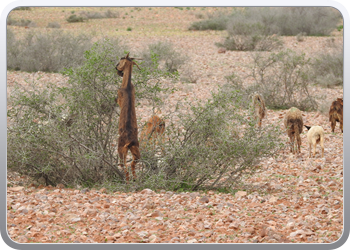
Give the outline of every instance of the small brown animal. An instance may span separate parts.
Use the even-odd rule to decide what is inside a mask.
[[[339,122],[340,124],[340,128],[343,134],[343,98],[337,98],[337,100],[332,102],[329,112],[329,120],[331,123],[332,132],[334,133],[335,128],[336,126],[336,122]]]
[[[151,140],[155,140],[164,133],[165,129],[165,121],[158,116],[157,115],[153,115],[146,124],[141,133],[140,140],[141,141],[143,142],[147,140],[149,141]]]
[[[292,107],[287,112],[285,116],[284,123],[288,135],[290,139],[291,150],[292,154],[296,152],[295,142],[297,145],[298,151],[300,154],[300,150],[301,142],[300,133],[302,132],[303,126],[303,121],[301,112],[298,108]]]
[[[258,95],[257,93],[253,95],[252,100],[252,106],[254,110],[254,114],[258,122],[258,125],[260,129],[262,124],[262,119],[264,118],[266,114],[266,110],[265,103],[263,98],[259,93]]]
[[[313,147],[313,157],[315,157],[316,151],[316,144],[320,144],[322,152],[322,157],[324,157],[324,131],[322,127],[320,126],[311,126],[313,127],[307,126],[305,124],[305,126],[308,130],[307,136],[309,147],[309,156],[311,159],[311,147]]]

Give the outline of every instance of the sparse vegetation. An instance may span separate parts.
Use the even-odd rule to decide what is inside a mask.
[[[271,109],[286,109],[292,107],[296,107],[303,111],[308,110],[317,110],[318,106],[315,97],[311,96],[308,90],[310,82],[310,59],[306,59],[305,54],[299,54],[291,50],[287,50],[276,53],[272,53],[268,55],[258,52],[253,55],[254,65],[250,67],[249,76],[254,78],[254,84],[250,86],[244,86],[242,80],[234,74],[226,78],[234,89],[242,90],[246,96],[250,96],[254,92],[261,93],[264,97],[266,106]]]
[[[25,10],[29,10],[32,8],[28,7],[17,7],[12,10],[15,11],[20,10],[21,11]]]
[[[143,59],[143,66],[148,67],[153,67],[152,65],[154,62],[152,57],[157,56],[158,61],[157,59],[158,66],[160,69],[164,69],[172,73],[178,71],[179,67],[185,63],[186,57],[174,49],[173,45],[171,43],[167,42],[157,42],[151,44],[141,52],[141,56]]]
[[[339,49],[336,49],[328,53],[321,53],[315,57],[312,63],[312,76],[314,79],[315,83],[327,88],[337,86],[343,86],[343,51]]]
[[[247,30],[252,27],[252,33],[248,35],[255,35],[257,29],[266,36],[276,34],[280,35],[295,36],[300,33],[305,32],[306,35],[311,36],[324,36],[329,35],[332,31],[338,27],[341,29],[341,26],[336,26],[341,17],[340,12],[330,7],[246,7],[244,10],[240,9],[236,9],[229,15],[221,15],[212,17],[212,18],[191,24],[190,29],[202,30],[207,29],[211,29],[215,30],[219,29],[218,27],[225,29],[227,28],[228,32],[234,35],[247,35]]]
[[[47,26],[47,28],[60,28],[61,27],[59,23],[55,22],[49,22]]]
[[[92,12],[84,11],[80,12],[80,15],[87,19],[94,19],[111,18],[118,18],[120,17],[120,13],[116,11],[106,10],[108,11],[102,12]]]
[[[229,50],[251,50],[270,51],[281,47],[282,43],[277,36],[282,35],[294,35],[301,39],[300,34],[311,36],[324,36],[328,35],[337,27],[337,23],[340,19],[340,13],[331,8],[323,7],[248,7],[243,10],[239,9],[235,9],[230,15],[225,15],[221,14],[202,21],[192,23],[189,30],[227,30],[228,35],[222,43],[216,44]]]
[[[7,29],[7,69],[18,70],[33,72],[36,71],[57,72],[65,68],[81,65],[84,59],[84,52],[91,47],[91,38],[84,35],[74,35],[71,33],[56,29],[49,32],[28,31],[22,38],[17,38],[11,29]]]
[[[225,30],[227,25],[228,17],[223,15],[219,15],[212,18],[210,18],[206,20],[195,22],[190,25],[189,30]]]
[[[12,26],[20,26],[35,27],[37,26],[35,22],[31,21],[32,20],[24,19],[16,20],[9,16],[7,19],[7,25]]]
[[[82,22],[84,21],[84,18],[82,16],[78,16],[74,14],[71,15],[66,19],[69,23]]]

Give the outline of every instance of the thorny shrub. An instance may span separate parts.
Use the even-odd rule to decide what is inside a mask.
[[[8,117],[9,121],[8,132],[8,169],[37,179],[44,178],[47,184],[54,185],[61,183],[67,186],[87,186],[100,185],[111,182],[122,185],[123,181],[123,173],[117,166],[118,159],[116,151],[118,132],[118,108],[115,100],[122,78],[116,74],[115,67],[119,57],[124,56],[124,47],[114,41],[104,40],[93,45],[93,47],[85,53],[85,60],[82,66],[67,69],[62,73],[67,76],[68,82],[60,86],[48,82],[44,87],[38,86],[36,82],[29,82],[27,86],[18,86],[12,91],[8,101]],[[139,70],[135,69],[133,81],[137,95],[136,99],[149,98],[156,102],[153,94],[145,95],[153,91],[158,92],[166,91],[161,84],[147,84],[154,79],[159,79],[172,76],[169,73],[154,69],[151,73],[148,69]]]
[[[278,126],[269,125],[257,130],[255,119],[250,119],[252,114],[247,110],[242,108],[242,95],[237,91],[222,90],[218,93],[214,93],[211,99],[204,101],[200,101],[196,104],[185,103],[179,104],[176,111],[180,113],[176,117],[172,116],[167,117],[166,130],[164,137],[158,140],[158,149],[151,147],[145,151],[141,152],[141,165],[136,182],[134,184],[136,188],[166,189],[177,190],[220,189],[224,188],[229,189],[238,185],[241,179],[255,173],[259,168],[259,162],[265,157],[273,157],[283,146],[281,138],[281,131]]]
[[[343,86],[343,52],[340,48],[336,48],[331,51],[327,53],[323,53],[318,55],[312,62],[312,75],[315,80],[315,83],[325,87]]]
[[[171,73],[177,72],[180,66],[184,64],[184,63],[187,58],[179,52],[174,49],[173,45],[169,42],[163,42],[159,41],[151,44],[141,52],[141,57],[143,58],[144,64],[143,62],[144,67],[153,67],[154,61],[153,59],[155,55],[158,57],[156,61],[159,68],[167,71]]]
[[[84,60],[84,51],[88,50],[92,46],[91,38],[83,34],[77,35],[62,30],[56,29],[41,32],[37,31],[29,31],[21,38],[17,38],[12,29],[7,29],[7,69],[18,70],[33,72],[39,71],[50,72],[58,72],[66,68],[81,65]]]
[[[253,54],[253,63],[249,70],[248,77],[252,77],[254,79],[254,83],[248,86],[244,86],[242,79],[234,74],[227,77],[228,80],[234,89],[241,89],[245,96],[249,96],[254,92],[258,92],[264,96],[266,106],[272,109],[286,109],[294,106],[302,110],[317,110],[318,106],[315,97],[311,96],[308,89],[310,84],[310,59],[306,59],[305,54],[298,54],[291,50],[287,49],[287,50],[276,53],[267,54],[263,53],[257,53]]]

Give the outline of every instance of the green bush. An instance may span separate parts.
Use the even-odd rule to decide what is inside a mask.
[[[315,97],[311,96],[308,90],[310,82],[310,68],[311,64],[310,59],[306,59],[305,54],[298,54],[295,52],[288,49],[277,53],[266,54],[260,53],[255,53],[253,56],[253,65],[250,67],[249,76],[254,79],[254,84],[249,86],[244,86],[242,80],[235,75],[227,77],[228,80],[233,89],[239,89],[244,92],[246,97],[250,96],[254,92],[258,92],[264,96],[266,106],[272,109],[286,109],[293,106],[305,111],[310,110],[317,110],[318,106]]]
[[[37,179],[42,178],[46,179],[46,184],[55,185],[62,183],[68,186],[90,186],[111,182],[122,186],[123,180],[123,172],[117,168],[117,159],[116,148],[118,133],[118,109],[115,100],[122,78],[116,74],[115,67],[119,57],[123,56],[125,48],[116,41],[104,40],[93,45],[91,49],[86,51],[83,65],[65,70],[68,82],[60,86],[48,82],[45,87],[38,87],[35,81],[31,82],[24,89],[19,85],[11,92],[11,96],[8,101],[8,156],[7,161],[9,171],[14,171]],[[169,76],[160,71],[133,70],[133,82],[135,86],[138,100],[145,98],[142,93],[157,92],[163,91],[160,83],[155,87],[148,84],[151,79],[159,79]]]
[[[74,14],[70,15],[67,19],[66,18],[67,22],[71,23],[78,22],[83,22],[85,18],[81,16],[78,16]]]
[[[11,70],[19,70],[32,72],[36,71],[57,72],[66,67],[81,65],[84,59],[84,52],[91,47],[91,38],[84,35],[73,35],[72,33],[61,30],[55,30],[39,32],[40,31],[28,31],[22,38],[18,39],[9,28],[7,31],[7,68]]]
[[[192,23],[189,28],[189,30],[224,30],[226,29],[226,25],[228,20],[227,16],[221,15],[219,15],[209,19],[196,22]],[[204,18],[203,15],[201,15],[196,18]]]
[[[104,12],[91,12],[83,11],[79,13],[81,14],[79,15],[84,16],[85,19],[94,19],[111,18],[116,18],[120,17],[120,13],[118,12],[114,12],[110,10],[108,10]]]
[[[12,10],[31,10],[31,8],[29,7],[17,7]]]
[[[221,90],[210,99],[196,104],[179,104],[177,111],[179,113],[178,117],[167,117],[165,137],[170,141],[158,144],[164,154],[160,155],[151,150],[142,152],[141,157],[142,166],[135,184],[136,188],[144,188],[193,191],[200,189],[215,189],[236,187],[241,179],[253,174],[259,169],[258,164],[264,157],[273,157],[283,146],[280,129],[274,126],[265,126],[260,130],[255,128],[255,121],[249,118],[250,113],[241,111],[243,102],[240,92]],[[173,122],[178,118],[179,122]]]

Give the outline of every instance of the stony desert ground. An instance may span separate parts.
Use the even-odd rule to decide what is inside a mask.
[[[303,112],[304,124],[319,125],[325,129],[325,156],[321,159],[319,146],[315,158],[309,158],[306,134],[306,128],[301,135],[302,143],[301,153],[297,155],[292,154],[287,150],[283,151],[274,159],[265,159],[261,164],[263,171],[245,180],[240,189],[234,195],[211,191],[203,192],[185,192],[179,193],[163,190],[144,190],[132,193],[110,192],[106,189],[70,189],[59,186],[55,187],[34,185],[30,179],[8,171],[7,208],[7,222],[8,234],[13,241],[21,243],[175,243],[331,243],[336,241],[342,236],[343,222],[343,136],[338,126],[332,134],[327,112]],[[187,62],[192,70],[193,83],[176,82],[177,91],[169,96],[165,102],[163,114],[171,112],[170,107],[183,97],[195,99],[207,99],[218,86],[226,83],[225,76],[235,73],[243,74],[245,69],[242,65],[251,63],[250,52],[230,51],[219,53],[215,42],[220,42],[225,35],[225,31],[188,31],[191,22],[198,21],[196,13],[214,13],[221,10],[217,8],[194,8],[181,10],[177,8],[143,8],[139,11],[135,8],[116,8],[125,18],[89,20],[83,23],[68,23],[65,19],[70,11],[79,12],[87,8],[80,8],[34,8],[30,11],[17,11],[10,14],[17,18],[31,19],[37,23],[37,27],[28,29],[45,29],[48,20],[60,23],[62,29],[72,30],[77,33],[83,31],[99,36],[118,36],[132,48],[136,50],[154,41],[169,41],[180,51],[191,59]],[[68,80],[58,73],[7,71],[8,98],[11,98],[11,88],[17,83],[25,85],[27,81],[40,75],[39,83],[44,86],[46,82],[64,83]],[[282,37],[285,47],[310,56],[320,51],[327,51],[330,37],[307,37],[303,42],[298,42],[295,37]],[[343,97],[343,88],[327,89],[313,86],[309,89],[313,93],[322,93],[325,97],[324,101],[329,104],[337,97]],[[287,110],[268,110],[264,124],[281,122]],[[136,112],[143,115],[144,120],[151,115],[151,109],[146,106],[140,106]],[[336,32],[332,37],[336,43],[342,43],[343,36]],[[14,27],[15,32],[20,34],[26,27]],[[131,32],[126,31],[128,26],[133,28]]]

